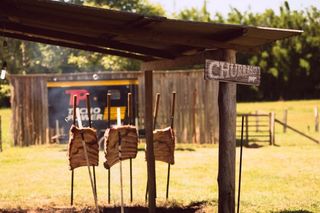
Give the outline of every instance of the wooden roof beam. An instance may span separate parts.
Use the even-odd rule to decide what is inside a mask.
[[[243,51],[253,51],[249,48],[244,46],[239,45],[229,44],[224,41],[219,41],[223,36],[227,37],[226,34],[212,34],[209,36],[197,37],[190,35],[173,34],[163,33],[155,30],[136,28],[127,28],[127,26],[122,27],[109,25],[101,23],[97,24],[95,23],[89,24],[88,24],[92,30],[101,29],[102,26],[105,32],[106,31],[113,34],[121,40],[131,40],[129,39],[139,40],[143,39],[149,42],[153,42],[168,43],[174,45],[186,45],[195,47],[208,48],[237,49]],[[84,23],[81,23],[70,20],[62,20],[62,17],[48,16],[42,16],[42,20],[45,20],[49,27],[51,23],[53,23],[60,26],[60,28],[65,25],[72,26],[80,29],[83,28]],[[34,14],[27,14],[19,13],[18,10],[13,10],[12,8],[7,11],[3,11],[4,14],[8,15],[13,15],[18,18],[28,18],[32,20],[37,20],[38,15]],[[235,29],[229,29],[235,31],[236,31],[243,28],[235,27]],[[238,36],[238,33],[235,35]]]
[[[171,59],[175,57],[175,55],[167,51],[155,49],[130,44],[126,44],[116,41],[108,40],[101,38],[94,38],[86,36],[51,30],[38,28],[15,23],[4,23],[6,24],[0,24],[0,28],[2,25],[6,26],[4,30],[19,31],[31,34],[40,35],[44,37],[55,39],[63,40],[67,42],[75,42],[85,44],[83,45],[89,44],[97,46],[102,47],[112,48],[136,53],[147,55],[154,57],[163,58],[167,58]]]
[[[83,50],[87,51],[96,52],[103,54],[118,56],[128,58],[134,59],[142,61],[150,61],[155,59],[155,58],[147,56],[134,54],[120,51],[102,48],[88,45],[83,45],[74,43],[70,43],[62,41],[52,40],[45,38],[30,36],[25,34],[21,34],[9,32],[2,32],[1,34],[2,36],[14,38],[28,41],[37,42],[53,45],[66,47],[70,48]]]
[[[216,41],[225,42],[231,41],[243,36],[244,35],[248,32],[248,29],[244,28],[238,28],[236,29],[232,29],[226,30],[222,32],[214,34],[215,35],[210,36],[210,39],[212,39]]]
[[[203,37],[196,37],[188,35],[176,35],[148,30],[139,31],[137,30],[131,30],[127,32],[117,29],[110,29],[110,32],[114,32],[114,33],[119,35],[118,38],[121,39],[134,39],[138,40],[142,38],[148,41],[158,42],[163,43],[168,43],[178,45],[186,45],[194,47],[200,47],[206,49],[218,48],[223,49],[235,49],[243,51],[253,51],[254,48],[245,47],[245,46],[231,44]]]
[[[206,59],[216,59],[220,57],[222,53],[222,49],[217,49],[219,50],[215,50],[205,51],[200,53],[196,55],[186,56],[182,56],[172,60],[168,59],[151,61],[142,63],[140,69],[143,70],[166,70],[184,68],[189,68],[195,65],[204,65]]]

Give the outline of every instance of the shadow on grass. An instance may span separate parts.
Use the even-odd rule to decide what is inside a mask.
[[[191,148],[185,148],[179,147],[174,150],[176,151],[187,151],[191,152],[196,151],[195,149]],[[144,153],[145,149],[146,148],[138,148],[138,151],[143,151]]]
[[[306,210],[280,210],[282,211],[271,212],[274,213],[313,213],[313,212]]]
[[[192,152],[196,150],[192,148],[185,148],[179,147],[174,150],[176,151],[188,151]]]
[[[208,206],[213,206],[217,205],[218,200],[212,200],[208,201],[198,201],[192,202],[188,205],[185,206],[179,203],[173,202],[164,203],[164,206],[160,206],[156,208],[156,213],[189,213],[202,212]],[[11,209],[0,209],[0,213],[26,213],[30,212],[37,213],[53,213],[57,212],[64,213],[90,213],[94,213],[97,211],[91,207],[87,207],[79,209],[75,207],[63,207],[53,208],[47,207],[49,208],[26,209],[19,208]],[[124,208],[124,213],[148,213],[149,211],[148,207],[143,206],[139,205],[133,206],[128,206]],[[107,213],[120,213],[121,211],[120,206],[116,205],[117,206],[109,206],[107,207],[103,206],[99,206],[100,212]]]
[[[200,207],[198,208],[187,208],[171,207],[173,208],[158,207],[157,209],[156,207],[156,212],[163,213],[194,213],[201,209]],[[124,210],[125,213],[148,213],[149,211],[150,210],[146,207],[128,207],[124,208]],[[121,212],[120,207],[116,208],[109,208],[105,207],[102,212],[107,213],[119,213]]]
[[[193,213],[197,212],[203,208],[205,206],[209,204],[209,202],[207,201],[196,201],[198,202],[193,202],[186,206],[181,206],[178,204],[172,203],[171,205],[173,206],[165,207],[157,207],[156,210],[157,213]],[[127,213],[146,213],[150,210],[146,207],[142,206],[135,206],[131,207],[125,207],[124,212]],[[109,213],[120,213],[120,206],[116,206],[118,207],[104,207],[102,212]]]
[[[94,213],[97,211],[93,208],[87,208],[77,209],[73,207],[68,208],[38,208],[34,210],[26,209],[22,209],[18,208],[14,209],[1,209],[0,207],[0,212],[3,213],[22,213],[33,212],[35,213],[54,212],[69,213],[69,212],[76,213]],[[173,203],[169,204],[171,206],[157,207],[155,212],[160,213],[194,213],[200,210],[209,203],[207,202],[209,201],[201,201],[197,202],[193,202],[187,206],[181,206],[178,204]],[[137,205],[137,206],[124,207],[124,212],[127,213],[148,213],[149,211],[148,207],[142,206]],[[120,206],[102,207],[101,205],[99,208],[100,212],[105,213],[120,213],[121,211]]]
[[[95,209],[88,208],[79,210],[72,208],[59,209],[55,208],[57,209],[38,209],[34,210],[20,209],[0,209],[0,213],[26,213],[30,212],[37,213],[43,213],[47,212],[51,213],[56,212],[71,213],[96,213]],[[194,208],[190,208],[184,207],[186,208],[172,207],[168,208],[164,207],[158,207],[157,209],[156,207],[156,212],[163,213],[194,213],[201,209],[201,207]],[[140,207],[136,206],[138,207],[125,207],[124,209],[124,213],[148,213],[149,209],[146,207]],[[100,212],[107,213],[121,213],[121,211],[120,207],[105,207],[101,208],[100,206]]]
[[[247,142],[243,141],[243,146],[246,148],[259,148],[263,147],[267,145],[269,145],[269,143],[265,145],[261,145],[253,142],[245,143]],[[241,143],[241,140],[237,139],[236,142],[236,146],[239,147],[240,147]]]

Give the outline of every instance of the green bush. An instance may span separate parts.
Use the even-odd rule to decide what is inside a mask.
[[[10,86],[6,84],[2,85],[0,85],[0,108],[9,107],[10,107]]]

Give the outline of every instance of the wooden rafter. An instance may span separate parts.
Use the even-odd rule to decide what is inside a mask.
[[[142,54],[152,56],[150,57],[167,58],[174,58],[175,56],[171,53],[166,51],[153,49],[151,48],[134,45],[130,44],[126,44],[116,41],[100,38],[95,38],[82,35],[75,34],[39,28],[24,25],[15,23],[5,23],[5,31],[23,32],[37,36],[37,37],[48,38],[52,40],[59,40],[65,43],[76,43],[84,45],[90,44],[91,46],[95,46],[101,48],[110,48]]]
[[[221,50],[212,50],[210,51],[206,51],[199,53],[195,55],[187,56],[182,56],[172,60],[168,59],[158,60],[146,62],[142,63],[141,68],[141,70],[166,70],[182,68],[188,68],[195,65],[202,65],[204,64],[206,59],[215,59],[221,55]]]
[[[24,40],[35,42],[38,42],[53,45],[57,45],[66,47],[71,48],[100,53],[105,54],[118,56],[123,57],[130,58],[143,61],[148,61],[153,60],[155,59],[149,56],[140,55],[124,52],[115,50],[102,48],[88,45],[84,45],[80,44],[54,40],[51,40],[47,38],[35,37],[26,34],[22,34],[9,32],[3,32],[2,35],[8,37]]]

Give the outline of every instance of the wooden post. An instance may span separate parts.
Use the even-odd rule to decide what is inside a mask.
[[[283,119],[283,123],[286,125],[283,125],[283,133],[286,133],[287,127],[287,117],[288,111],[286,108],[284,111]]]
[[[59,140],[60,136],[59,123],[59,122],[57,119],[55,123],[56,125],[56,135],[55,133],[56,137],[56,143],[59,144],[60,144],[60,138]]]
[[[148,185],[148,201],[149,213],[154,213],[156,208],[156,203],[155,196],[156,198],[155,190],[156,186],[155,171],[155,161],[153,143],[153,72],[150,70],[144,72],[145,90],[145,114],[144,121],[145,131],[147,150],[147,156],[146,154],[147,162]]]
[[[196,124],[196,105],[197,91],[198,90],[194,89],[193,94],[193,98],[192,113],[192,140],[194,144],[197,144],[197,139]]]
[[[0,152],[2,152],[3,151],[2,146],[2,129],[1,116],[0,117]]]
[[[219,159],[218,180],[219,196],[218,213],[235,213],[235,161],[236,139],[236,83],[231,83],[219,82],[219,95],[218,99],[219,109]],[[223,50],[222,60],[232,63],[236,63],[236,52],[232,50]]]
[[[256,132],[259,132],[259,113],[257,109],[256,111],[256,117],[255,115],[256,119]]]
[[[249,116],[247,113],[245,116],[245,123],[246,137],[246,142],[245,142],[247,146],[249,143],[249,124],[248,120]]]
[[[110,130],[111,124],[111,93],[107,93],[107,107],[108,113],[107,111],[108,119],[108,124],[107,126]],[[108,171],[108,204],[110,204],[111,200],[111,168],[109,168]]]
[[[319,132],[319,117],[318,108],[316,105],[314,108],[315,122],[315,131],[318,132]]]
[[[271,125],[271,113],[269,113],[269,145],[272,145],[272,131],[271,128],[272,130]]]
[[[275,141],[275,114],[276,113],[273,112],[269,113],[269,130],[270,134],[269,139],[270,137],[269,143],[270,145],[274,145]]]

